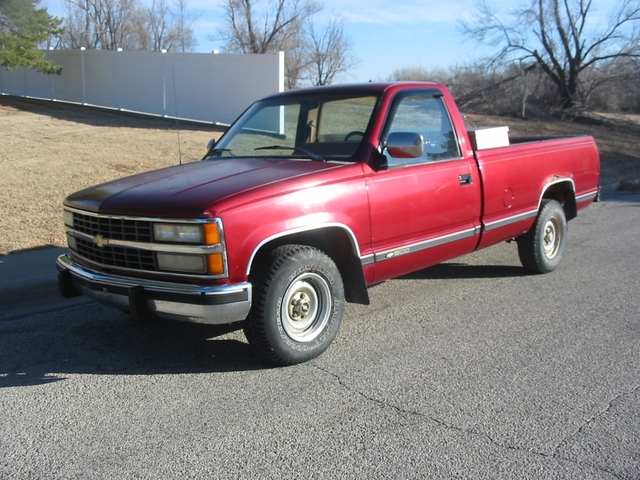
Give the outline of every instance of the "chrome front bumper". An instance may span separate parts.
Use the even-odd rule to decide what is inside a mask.
[[[201,286],[163,282],[102,274],[91,270],[74,262],[66,253],[57,259],[58,277],[61,294],[66,297],[82,294],[89,296],[105,305],[128,311],[135,318],[143,319],[155,316],[175,320],[209,324],[227,324],[245,319],[251,307],[252,287],[248,282],[223,286]]]

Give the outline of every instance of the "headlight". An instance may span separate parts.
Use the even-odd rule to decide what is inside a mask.
[[[74,223],[74,216],[72,212],[64,209],[63,213],[63,217],[64,223],[66,226],[73,227]]]
[[[74,251],[77,251],[77,243],[75,237],[67,234],[67,243],[69,248]]]
[[[154,226],[154,240],[158,242],[171,242],[180,243],[203,244],[203,233],[202,226],[198,224],[180,224],[156,223]]]
[[[205,273],[205,257],[201,255],[178,254],[159,252],[157,256],[158,262],[158,267],[162,270],[198,273]]]
[[[153,224],[153,237],[155,242],[162,243],[167,247],[160,247],[163,251],[156,252],[157,263],[159,270],[189,273],[203,273],[211,275],[224,275],[226,271],[226,263],[220,222],[200,223],[179,223],[159,222]],[[188,244],[180,247],[165,245],[171,243]],[[188,253],[192,249],[202,254]],[[198,246],[214,247],[210,249],[203,249]],[[208,251],[212,253],[202,253],[204,251]]]

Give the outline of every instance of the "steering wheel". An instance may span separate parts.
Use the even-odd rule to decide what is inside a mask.
[[[353,136],[360,135],[358,136],[364,137],[365,133],[366,132],[360,131],[355,130],[350,132],[345,136],[344,141],[347,142]]]

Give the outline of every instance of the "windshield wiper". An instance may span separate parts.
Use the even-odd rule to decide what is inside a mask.
[[[300,147],[294,146],[274,145],[269,146],[258,147],[254,150],[292,150],[301,152],[309,156],[312,160],[325,162],[326,160],[322,157],[318,155],[308,151]]]

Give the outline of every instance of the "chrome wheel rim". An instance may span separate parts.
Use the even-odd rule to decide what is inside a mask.
[[[331,292],[325,279],[316,273],[306,273],[296,278],[288,287],[284,295],[280,315],[283,329],[292,340],[299,342],[310,342],[319,336],[324,330],[330,319],[332,301]]]
[[[554,217],[547,221],[544,227],[542,240],[543,242],[543,247],[544,255],[549,259],[555,258],[559,250],[561,239],[561,231],[558,223],[558,219]]]

